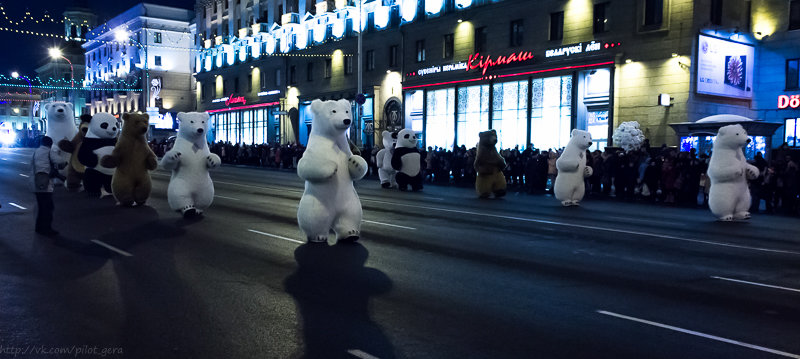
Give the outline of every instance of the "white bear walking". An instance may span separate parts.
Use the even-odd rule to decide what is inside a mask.
[[[212,204],[214,193],[214,186],[209,174],[209,169],[215,169],[220,165],[221,161],[217,155],[210,152],[206,140],[209,116],[207,113],[178,113],[179,125],[178,134],[173,148],[163,156],[160,167],[173,172],[168,186],[168,202],[172,210],[181,212],[185,218],[191,218],[199,215]]]
[[[51,148],[51,158],[62,176],[66,176],[67,172],[67,165],[71,158],[71,154],[62,150],[58,144],[61,140],[71,141],[78,131],[75,122],[73,107],[72,103],[62,102],[54,102],[46,104],[44,108],[47,115],[47,128],[46,135],[52,139],[54,144]]]
[[[712,213],[723,221],[730,221],[734,219],[750,219],[749,209],[751,204],[751,197],[747,183],[747,179],[752,180],[759,176],[759,170],[746,162],[742,149],[750,140],[744,128],[738,124],[725,126],[720,128],[713,145],[713,150],[708,169],[708,176],[711,182],[709,197],[709,206]]]
[[[298,176],[305,181],[305,190],[299,204],[297,215],[299,225],[309,242],[326,242],[331,229],[336,233],[338,241],[355,241],[359,239],[362,216],[362,207],[358,196],[353,186],[353,181],[363,178],[367,171],[367,163],[362,157],[352,154],[346,135],[352,121],[351,106],[347,100],[327,101],[314,100],[311,105],[313,115],[312,126],[306,151],[298,164]]]
[[[556,162],[556,166],[558,173],[555,180],[554,191],[555,197],[565,206],[576,206],[583,198],[585,191],[584,178],[591,176],[593,172],[592,168],[586,165],[586,159],[585,152],[592,144],[592,139],[589,132],[575,129],[572,132],[570,140],[563,152]]]
[[[379,151],[376,155],[376,159],[380,181],[383,188],[391,188],[396,186],[396,182],[395,178],[397,171],[391,166],[391,160],[394,152],[395,144],[397,140],[397,133],[393,133],[389,131],[384,131],[382,134],[382,139],[384,148]]]

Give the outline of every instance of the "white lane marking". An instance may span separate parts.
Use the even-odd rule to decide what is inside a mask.
[[[796,255],[800,255],[800,252],[787,250],[774,249],[732,244],[719,242],[700,240],[660,234],[619,229],[568,223],[528,218],[493,214],[434,207],[403,204],[394,202],[390,202],[367,199],[362,200],[386,204],[397,206],[401,206],[424,209],[436,210],[440,211],[481,216],[514,220],[553,225],[586,229],[599,230],[627,234],[653,237],[705,244],[719,246],[775,253],[779,253]]]
[[[7,159],[6,158],[2,158],[3,161],[7,161]]]
[[[280,239],[292,242],[301,244],[305,244],[305,242],[304,242],[286,237],[281,236],[263,232],[251,229],[248,229],[248,231],[262,235]]]
[[[705,338],[745,347],[791,358],[800,359],[800,355],[790,353],[751,344],[703,333],[664,324],[637,318],[615,313],[602,310],[597,310],[598,313],[619,318],[637,322],[654,326],[679,332],[693,335]]]
[[[634,222],[654,224],[667,224],[671,226],[677,226],[686,227],[687,225],[686,224],[671,222],[651,220],[640,219],[624,217],[614,216],[607,216],[604,218],[623,220],[623,221]]]
[[[24,210],[28,209],[24,207],[12,202],[9,203],[9,204],[20,209]]]
[[[377,357],[362,351],[358,349],[351,349],[346,352],[356,357],[363,359],[380,359]]]
[[[28,162],[23,161],[19,161],[20,164],[28,164]]]
[[[363,222],[369,223],[386,226],[394,227],[412,230],[416,230],[416,228],[399,225],[392,224],[374,221],[367,220],[363,220]]]
[[[225,196],[215,195],[215,197],[220,198],[226,199],[230,200],[239,201],[239,199]]]
[[[23,177],[31,177],[28,175],[20,173],[19,175]]]
[[[112,251],[127,257],[131,257],[134,256],[130,253],[115,247],[105,243],[99,240],[92,240],[90,241],[105,248]]]
[[[711,278],[740,283],[747,284],[764,287],[778,289],[800,293],[800,289],[796,289],[792,288],[779,286],[760,283],[741,280],[723,277],[715,276],[711,276]]]

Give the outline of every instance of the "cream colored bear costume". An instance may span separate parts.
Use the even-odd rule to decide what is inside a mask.
[[[297,216],[299,225],[309,242],[326,242],[331,228],[336,234],[338,241],[355,241],[359,239],[362,216],[362,207],[358,196],[353,186],[353,181],[363,178],[367,171],[367,163],[362,157],[352,154],[346,134],[352,122],[351,105],[347,100],[327,101],[314,100],[311,105],[313,115],[312,126],[307,148],[298,164],[298,176],[305,181],[305,190],[300,201]]]
[[[210,152],[206,139],[209,123],[209,115],[205,113],[178,113],[179,125],[178,134],[173,148],[163,156],[160,167],[173,172],[168,187],[168,202],[172,210],[181,212],[185,218],[189,218],[199,215],[212,204],[214,193],[214,187],[208,170],[217,168],[222,162],[217,155]]]
[[[742,125],[735,124],[720,128],[713,145],[713,150],[707,173],[711,183],[709,195],[709,206],[712,213],[723,221],[730,221],[736,219],[750,219],[749,209],[751,204],[751,197],[748,186],[747,181],[755,179],[759,176],[759,170],[754,166],[747,163],[742,149],[750,140]]]
[[[576,129],[573,129],[570,140],[563,152],[556,162],[556,166],[558,173],[555,181],[554,190],[555,197],[565,206],[577,206],[583,197],[585,192],[584,179],[592,175],[593,171],[591,167],[586,166],[586,158],[585,153],[592,143],[592,139],[589,132]]]

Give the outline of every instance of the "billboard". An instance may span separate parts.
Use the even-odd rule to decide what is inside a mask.
[[[754,46],[700,34],[698,40],[698,60],[696,77],[697,81],[697,93],[745,99],[752,99],[753,92]]]

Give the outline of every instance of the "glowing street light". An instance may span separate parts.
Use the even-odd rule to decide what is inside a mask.
[[[15,71],[11,73],[12,78],[17,79],[15,78],[19,78],[19,73],[16,71]]]
[[[114,31],[114,37],[117,42],[125,42],[129,40],[130,36],[127,31],[120,29],[118,29]]]
[[[71,87],[74,87],[74,70],[73,65],[69,59],[65,57],[60,49],[56,47],[53,47],[48,50],[49,54],[50,57],[54,60],[56,60],[60,58],[65,60],[66,61],[70,64],[71,72]]]
[[[26,81],[29,85],[29,92],[32,97],[32,85],[30,81],[27,77],[23,76],[22,76],[16,71],[14,71],[11,73],[11,77],[15,79],[21,78],[26,80]]]

